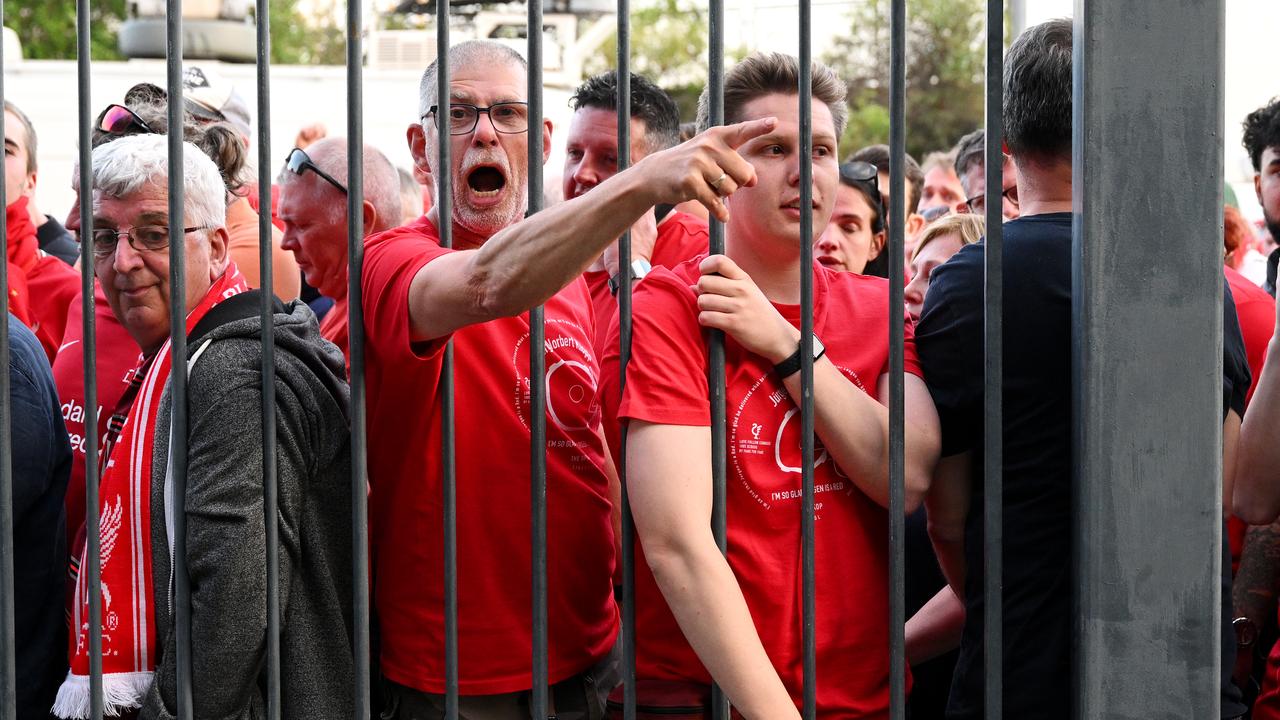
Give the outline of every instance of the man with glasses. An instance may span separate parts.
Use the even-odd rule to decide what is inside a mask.
[[[962,137],[954,150],[955,156],[955,170],[965,194],[966,200],[955,205],[954,211],[958,213],[968,212],[978,214],[984,214],[986,205],[985,176],[985,130],[978,129]],[[1003,157],[1002,215],[1006,221],[1019,217],[1019,208],[1015,169],[1009,154],[1005,153]]]
[[[144,359],[117,406],[104,442],[100,497],[102,548],[101,588],[87,587],[85,574],[78,577],[72,606],[71,671],[59,692],[52,712],[63,718],[85,718],[89,712],[88,623],[89,593],[101,592],[103,607],[103,680],[109,716],[138,709],[141,717],[172,717],[177,709],[172,532],[176,512],[186,517],[185,560],[191,588],[190,639],[195,717],[249,717],[261,711],[264,701],[267,522],[280,522],[281,649],[286,659],[280,676],[285,718],[351,718],[354,661],[349,643],[351,580],[348,399],[341,353],[320,339],[313,314],[299,302],[274,303],[276,446],[279,516],[264,518],[260,299],[229,258],[224,181],[214,163],[190,142],[183,148],[184,203],[181,228],[170,228],[167,138],[145,133],[109,142],[93,152],[93,217],[81,234],[92,232],[94,269],[112,310],[143,352]],[[185,312],[189,356],[176,368],[189,374],[185,497],[172,497],[170,315],[176,301]],[[170,244],[184,242],[183,286],[170,285]]]
[[[438,200],[425,218],[367,240],[362,282],[366,313],[370,510],[375,602],[382,632],[381,671],[389,682],[391,710],[402,718],[438,717],[445,704],[444,553],[441,527],[441,373],[450,340],[456,369],[456,428],[449,437],[457,456],[458,660],[463,718],[528,718],[531,684],[530,387],[546,388],[547,535],[550,697],[561,719],[603,717],[606,692],[617,682],[618,610],[613,598],[614,538],[611,522],[612,471],[601,430],[592,302],[581,275],[609,244],[654,206],[697,198],[722,221],[729,215],[722,199],[756,178],[734,148],[773,127],[772,118],[712,130],[682,145],[650,155],[586,193],[525,218],[529,177],[543,169],[529,158],[529,132],[540,132],[545,163],[551,143],[551,123],[530,125],[525,61],[515,50],[491,41],[471,41],[450,48],[450,108],[437,108],[436,65],[426,68],[420,88],[418,121],[408,127],[407,138],[418,169],[432,178]],[[545,344],[531,349],[528,309],[545,306]],[[529,379],[529,352],[545,353],[546,376]],[[447,216],[454,249],[440,246],[439,227]],[[439,166],[439,144],[448,143],[449,167]]]
[[[347,142],[344,137],[320,139],[305,150],[294,148],[286,158],[285,171],[280,176],[281,191],[278,217],[284,222],[283,248],[292,252],[308,284],[335,302],[320,324],[320,334],[348,354],[348,265]],[[401,211],[398,173],[383,154],[372,146],[365,145],[363,151],[363,238],[400,225]]]

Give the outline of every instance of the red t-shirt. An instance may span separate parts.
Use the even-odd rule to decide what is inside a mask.
[[[435,226],[424,218],[367,239],[363,279],[367,349],[368,469],[371,488],[370,525],[376,604],[382,631],[381,668],[390,680],[427,692],[444,693],[443,545],[441,508],[440,379],[445,339],[411,345],[407,307],[409,286],[420,267],[452,251],[439,246]],[[531,688],[530,434],[528,424],[529,323],[527,314],[465,327],[452,335],[455,356],[459,642],[459,689],[464,694],[504,693]],[[582,672],[604,657],[615,643],[619,620],[611,583],[615,557],[597,396],[598,360],[592,349],[593,317],[585,283],[578,279],[546,302],[547,443],[549,675],[553,683]]]
[[[672,211],[659,226],[650,262],[651,266],[672,268],[693,257],[707,254],[709,245],[709,229],[705,220],[683,212]],[[617,299],[610,291],[608,283],[610,276],[607,271],[589,271],[583,274],[590,291],[595,312],[596,324],[595,342],[598,353],[603,354],[603,343],[607,338],[610,325],[617,312]]]
[[[726,339],[727,441],[729,452],[727,517],[728,561],[741,587],[763,645],[798,706],[802,700],[802,623],[800,414],[767,359],[749,353],[730,338]],[[888,512],[861,493],[828,456],[815,437],[816,545],[818,714],[823,717],[887,717],[889,695]],[[697,321],[695,284],[700,257],[669,270],[656,270],[636,287],[633,352],[618,416],[665,424],[709,426],[706,335]],[[889,296],[887,280],[850,273],[838,273],[814,264],[814,328],[827,350],[826,356],[856,385],[872,396],[889,363]],[[643,559],[636,559],[637,677],[710,681],[709,675],[685,640]],[[617,351],[612,349],[605,357],[604,374],[606,413],[617,396]],[[905,370],[920,375],[911,323],[906,321]],[[800,306],[777,305],[784,317],[799,327]],[[616,322],[610,345],[616,347]]]
[[[346,297],[336,300],[319,325],[320,335],[325,339],[335,344],[343,353],[347,360],[348,366],[350,362],[348,324],[348,303]]]
[[[75,549],[77,536],[85,522],[85,489],[86,417],[84,373],[83,317],[81,296],[78,292],[68,309],[62,345],[53,364],[53,374],[59,395],[62,413],[73,451],[73,463],[65,500],[68,548]],[[141,350],[113,313],[101,288],[95,280],[95,317],[97,401],[98,412],[97,425],[100,452],[109,419],[128,386],[129,378],[141,363]]]

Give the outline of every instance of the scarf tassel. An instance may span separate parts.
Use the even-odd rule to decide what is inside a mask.
[[[108,673],[103,676],[104,716],[116,717],[129,710],[140,706],[143,698],[152,683],[153,672]],[[88,676],[70,673],[58,691],[51,713],[61,718],[88,718],[90,713],[90,680]]]

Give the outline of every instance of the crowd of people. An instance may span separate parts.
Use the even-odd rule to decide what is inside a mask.
[[[348,276],[348,141],[308,127],[286,158],[264,208],[247,167],[248,106],[212,73],[187,69],[183,127],[168,127],[164,90],[144,82],[101,112],[92,135],[91,219],[72,207],[64,225],[36,209],[36,130],[18,107],[5,103],[5,131],[19,718],[90,716],[90,637],[101,632],[104,706],[113,717],[175,718],[179,704],[175,587],[190,587],[191,702],[195,718],[265,717],[269,541],[277,542],[282,712],[287,719],[354,716],[352,417],[367,417],[368,521],[377,713],[389,720],[443,718],[446,702],[446,606],[442,442],[456,448],[458,717],[509,720],[531,716],[531,386],[545,388],[549,713],[564,720],[621,717],[621,507],[624,482],[635,527],[635,693],[642,716],[710,717],[712,681],[744,718],[798,718],[802,699],[801,273],[812,274],[817,716],[825,718],[887,718],[891,674],[905,674],[913,719],[983,717],[982,407],[985,137],[980,129],[906,167],[905,267],[889,266],[889,148],[838,148],[848,115],[844,83],[828,66],[812,66],[811,206],[802,206],[798,60],[785,54],[751,54],[726,72],[723,126],[709,127],[710,99],[704,91],[693,131],[683,126],[674,100],[645,76],[631,76],[629,167],[619,167],[616,72],[587,78],[572,96],[560,203],[529,215],[530,133],[541,133],[545,162],[558,133],[530,122],[525,59],[503,44],[471,40],[449,48],[449,108],[438,107],[435,63],[421,75],[418,116],[406,131],[414,169],[398,170],[377,147],[363,147],[361,277]],[[1060,19],[1026,29],[1005,57],[1003,186],[1005,327],[1004,505],[1004,711],[1009,717],[1068,718],[1072,704],[1071,102],[1072,24]],[[1229,207],[1224,256],[1224,523],[1225,572],[1221,718],[1280,718],[1280,644],[1276,644],[1280,565],[1280,441],[1280,367],[1265,362],[1277,322],[1273,281],[1280,254]],[[889,650],[890,323],[904,322],[907,667],[891,667]],[[1280,239],[1280,100],[1249,115],[1243,130],[1269,235]],[[709,329],[724,332],[727,552],[713,535]],[[356,281],[363,295],[365,408],[350,404],[348,287]],[[174,424],[170,316],[185,310],[187,426]],[[171,233],[167,133],[184,137],[182,227]],[[78,243],[92,240],[95,333],[84,338]],[[99,508],[100,585],[89,586],[86,506]],[[631,356],[621,383],[621,283],[632,282]],[[272,218],[270,289],[260,288],[259,212]],[[184,238],[183,294],[170,291],[170,237]],[[724,254],[708,255],[708,217],[724,223]],[[889,274],[904,274],[906,307],[890,307]],[[545,340],[533,348],[529,309],[544,306]],[[262,478],[273,472],[278,486],[275,517],[266,513]],[[262,382],[263,337],[272,337],[275,382]],[[86,498],[86,461],[100,469],[99,496]],[[546,377],[530,378],[530,353],[544,353]],[[84,387],[87,356],[98,378],[93,404]],[[89,626],[92,596],[101,599],[102,627]],[[275,406],[274,429],[261,424],[263,402]],[[812,244],[814,266],[801,267],[802,244]],[[264,299],[273,305],[271,328],[260,324]],[[453,395],[441,382],[451,356]]]

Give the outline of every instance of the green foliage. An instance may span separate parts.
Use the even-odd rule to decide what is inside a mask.
[[[918,159],[930,151],[950,149],[961,136],[983,124],[984,25],[982,0],[912,0],[908,7],[906,74],[906,150]],[[850,11],[851,30],[824,57],[824,62],[834,67],[849,86],[850,123],[840,142],[843,155],[865,145],[888,142],[889,126],[890,21],[888,0],[867,0]]]
[[[707,81],[707,19],[702,4],[685,0],[658,0],[653,4],[631,11],[631,71],[649,77],[670,93],[680,108],[682,121],[694,120],[698,97]],[[590,76],[616,67],[617,44],[614,32],[595,55],[587,60],[584,70]]]
[[[4,23],[16,32],[22,44],[24,58],[32,59],[75,59],[77,55],[76,3],[71,0],[3,0]],[[107,60],[120,59],[116,39],[119,26],[125,16],[125,0],[96,0],[90,3],[90,57],[94,60]]]
[[[295,0],[269,0],[271,47],[271,59],[273,64],[344,65],[346,51],[345,30],[335,21],[333,12],[334,2],[318,3],[313,14],[305,15],[299,10]]]

